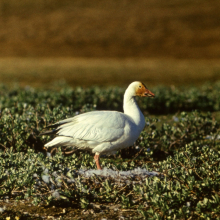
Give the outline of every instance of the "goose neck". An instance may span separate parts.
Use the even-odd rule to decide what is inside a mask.
[[[140,109],[136,101],[135,97],[130,94],[128,93],[130,92],[126,92],[124,96],[124,106],[123,104],[124,112],[127,116],[128,115],[134,120],[135,124],[140,125],[142,126],[140,127],[144,127],[145,123],[145,119],[144,116],[140,110]]]

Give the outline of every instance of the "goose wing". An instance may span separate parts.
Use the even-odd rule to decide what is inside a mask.
[[[125,128],[127,120],[131,120],[130,117],[122,113],[114,111],[93,111],[76,116],[72,118],[66,119],[55,124],[57,126],[56,133],[60,136],[65,136],[88,141],[106,142],[110,142],[115,141],[125,134]]]

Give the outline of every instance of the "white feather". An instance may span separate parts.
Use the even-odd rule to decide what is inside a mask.
[[[73,146],[82,149],[89,149],[93,152],[98,154],[105,153],[110,154],[120,149],[128,147],[132,145],[137,139],[143,129],[145,125],[145,121],[144,117],[139,108],[135,100],[136,92],[138,88],[144,85],[139,82],[135,82],[130,84],[125,93],[124,98],[124,113],[119,112],[115,111],[94,111],[86,113],[67,119],[61,121],[55,124],[57,127],[57,137],[45,145],[45,147],[56,146]]]

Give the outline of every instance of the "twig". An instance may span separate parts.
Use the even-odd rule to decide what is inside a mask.
[[[74,149],[74,150],[66,152],[63,152],[63,154],[69,155],[75,152],[76,151],[78,150],[76,149]]]
[[[4,146],[4,145],[0,143],[0,147],[1,146],[5,148],[4,152],[4,154],[6,150],[6,146]]]

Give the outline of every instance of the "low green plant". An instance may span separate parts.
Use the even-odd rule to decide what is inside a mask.
[[[153,219],[173,219],[190,218],[197,219],[206,218],[215,219],[220,217],[220,195],[219,191],[220,185],[220,151],[216,151],[212,149],[207,145],[198,145],[194,141],[186,145],[184,149],[175,151],[173,156],[170,156],[165,160],[158,162],[148,163],[142,162],[141,167],[146,168],[157,172],[157,176],[135,176],[114,178],[97,176],[95,175],[88,177],[78,172],[78,168],[83,167],[83,160],[79,161],[77,156],[69,157],[65,157],[60,150],[56,153],[55,157],[47,156],[41,153],[36,154],[33,150],[29,150],[25,153],[20,152],[14,153],[12,149],[8,149],[4,152],[0,153],[0,180],[1,184],[0,193],[1,198],[14,198],[18,200],[23,199],[29,200],[34,204],[55,204],[57,200],[77,204],[83,208],[89,208],[93,203],[104,204],[110,203],[121,204],[121,207],[128,208],[138,209],[143,216]],[[87,169],[95,167],[87,164]],[[121,167],[115,163],[116,168]],[[84,153],[82,157],[87,157]]]
[[[104,89],[97,87],[84,89],[80,88],[73,89],[67,86],[59,91],[36,90],[31,88],[19,88],[9,89],[2,87],[0,102],[1,109],[0,122],[1,131],[0,136],[0,195],[1,199],[11,198],[18,201],[24,199],[31,202],[35,205],[40,204],[56,204],[64,202],[86,209],[90,208],[94,203],[101,204],[120,204],[122,208],[138,209],[143,217],[150,219],[215,219],[220,218],[220,190],[220,171],[220,125],[211,112],[219,110],[219,98],[218,94],[219,84],[217,83],[211,86],[207,85],[201,88],[189,88],[182,90],[167,87],[155,88],[156,99],[137,100],[141,103],[141,108],[156,113],[176,113],[171,115],[147,117],[145,121],[147,125],[134,145],[117,153],[109,158],[101,158],[102,166],[114,170],[126,171],[133,170],[138,167],[157,172],[157,176],[135,175],[124,178],[115,178],[95,175],[87,177],[82,170],[91,169],[96,169],[91,153],[64,148],[44,149],[44,144],[54,137],[39,136],[40,132],[47,126],[60,120],[86,112],[98,109],[122,110],[122,98],[124,90],[116,87]]]
[[[186,145],[184,150],[176,150],[173,157],[169,157],[165,160],[158,163],[154,163],[151,168],[158,171],[160,175],[159,177],[155,177],[151,179],[146,179],[146,185],[135,187],[135,191],[140,193],[142,196],[142,201],[146,201],[149,208],[144,208],[140,206],[140,210],[144,213],[145,217],[153,219],[179,219],[183,218],[188,219],[188,218],[199,219],[216,219],[220,217],[220,202],[219,181],[220,175],[219,171],[220,167],[220,151],[215,151],[207,145],[198,145],[195,141]],[[157,218],[153,213],[158,213]]]
[[[84,106],[88,104],[95,106],[99,110],[115,110],[122,111],[124,90],[127,88],[113,87],[102,88],[96,86],[88,88],[75,87],[74,89],[65,84],[59,91],[53,90],[47,90],[35,89],[30,87],[22,88],[17,87],[8,89],[5,85],[1,85],[0,100],[0,109],[15,107],[15,111],[21,114],[22,110],[22,105],[30,105],[35,108],[39,105],[46,105],[52,109],[61,105],[66,107],[70,107],[75,111],[79,111]],[[216,82],[215,84],[206,84],[200,87],[186,87],[182,88],[172,87],[156,87],[151,89],[155,94],[155,99],[139,99],[138,102],[142,110],[155,114],[164,114],[175,113],[178,111],[190,111],[194,110],[207,111],[220,111],[220,98],[219,93],[220,87],[220,83]]]

